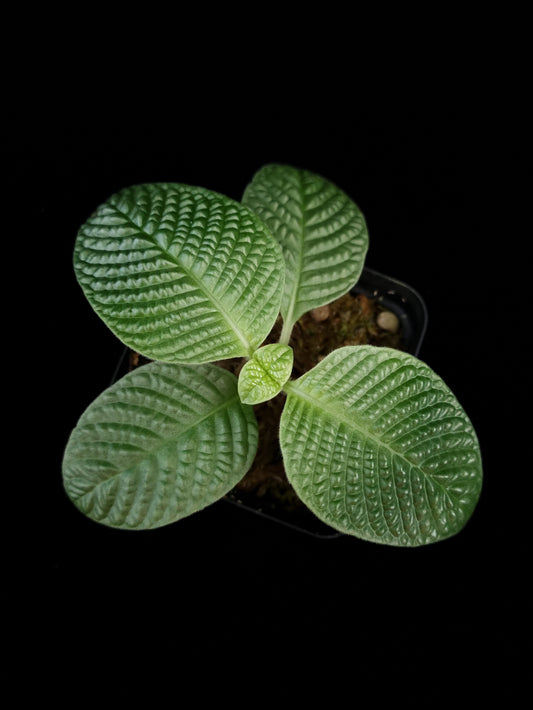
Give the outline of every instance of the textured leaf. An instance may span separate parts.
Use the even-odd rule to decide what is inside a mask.
[[[78,280],[92,306],[114,333],[127,345],[150,358],[170,362],[198,363],[249,355],[262,343],[272,328],[279,311],[284,275],[284,265],[280,247],[259,219],[239,203],[211,191],[185,185],[160,183],[133,186],[115,194],[95,211],[79,231],[74,254],[74,266]]]
[[[306,375],[285,386],[288,396],[281,422],[280,439],[288,477],[299,496],[318,517],[338,530],[369,540],[393,545],[410,546],[431,543],[457,533],[470,517],[480,494],[482,479],[481,457],[475,432],[466,414],[451,391],[429,367],[409,354],[386,348],[359,346],[341,348],[330,355]]]
[[[239,376],[238,389],[241,401],[248,404],[258,404],[274,397],[278,394],[291,375],[293,363],[293,351],[290,347],[277,343],[264,346],[256,351],[253,356],[243,367]]]
[[[244,192],[243,200],[267,225],[282,247],[286,263],[285,288],[281,308],[286,328],[290,328],[305,312],[328,303],[348,292],[358,280],[363,268],[368,245],[368,233],[363,215],[350,198],[332,183],[310,172],[282,165],[267,165],[258,171]]]
[[[142,367],[125,376],[100,395],[85,411],[71,435],[64,454],[63,471],[65,489],[76,506],[92,519],[109,526],[130,529],[146,529],[166,525],[197,511],[225,495],[244,475],[250,467],[257,448],[257,426],[252,408],[242,404],[238,397],[236,376],[214,365],[174,365],[156,362]]]

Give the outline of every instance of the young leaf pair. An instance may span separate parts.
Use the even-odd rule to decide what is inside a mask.
[[[292,357],[290,338],[294,323],[307,311],[326,304],[351,290],[361,274],[368,245],[366,223],[357,206],[332,183],[312,173],[286,166],[267,165],[256,174],[244,193],[242,204],[203,188],[164,183],[139,185],[122,190],[99,207],[78,232],[74,256],[76,276],[94,310],[126,345],[155,361],[119,379],[87,408],[71,435],[64,456],[63,473],[66,492],[82,512],[100,523],[126,529],[147,529],[169,524],[201,509],[227,494],[250,469],[257,447],[257,424],[252,406],[284,392],[286,400],[280,423],[280,442],[288,478],[301,499],[322,521],[343,532],[380,543],[409,546],[431,543],[457,533],[469,519],[480,494],[482,474],[479,447],[473,426],[452,392],[428,366],[412,356],[395,350],[365,346],[339,348],[301,378],[291,381]],[[247,359],[238,378],[212,362],[236,357]],[[284,321],[279,343],[263,346],[280,312]]]

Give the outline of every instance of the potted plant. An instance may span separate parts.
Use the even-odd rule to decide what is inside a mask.
[[[299,372],[296,326],[308,313],[320,322],[320,310],[348,294],[362,276],[369,237],[362,213],[354,202],[331,182],[307,171],[281,165],[266,165],[252,178],[240,203],[204,188],[165,183],[138,185],[124,189],[102,204],[78,231],[73,263],[80,285],[95,311],[128,348],[150,360],[115,382],[86,409],[69,438],[64,455],[63,474],[66,493],[83,513],[106,526],[135,530],[168,525],[228,495],[244,479],[256,456],[260,427],[253,408],[276,405],[281,414],[276,428],[286,476],[294,495],[322,522],[338,532],[389,545],[418,546],[444,539],[462,530],[476,506],[482,483],[481,456],[475,430],[459,402],[440,377],[414,355],[391,347],[354,343],[333,349],[304,372]]]

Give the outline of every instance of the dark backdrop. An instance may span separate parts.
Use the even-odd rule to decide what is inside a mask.
[[[520,165],[521,149],[509,127],[494,119],[491,87],[446,71],[413,81],[399,72],[387,86],[377,77],[373,93],[367,95],[353,74],[341,93],[325,71],[314,83],[280,82],[280,70],[243,76],[242,66],[219,72],[213,59],[209,70],[196,73],[200,88],[182,84],[178,71],[166,89],[152,88],[145,74],[136,86],[122,83],[120,68],[68,77],[65,63],[41,72],[30,86],[22,82],[25,102],[11,101],[3,141],[5,172],[12,195],[6,209],[16,218],[9,235],[18,257],[4,267],[21,288],[16,298],[22,333],[4,350],[14,379],[25,364],[23,406],[17,398],[17,465],[8,471],[16,492],[6,504],[13,519],[5,540],[13,565],[8,584],[19,632],[12,656],[14,670],[32,678],[46,697],[99,697],[105,681],[112,681],[107,691],[124,700],[161,689],[178,703],[191,685],[198,699],[214,684],[220,695],[241,690],[249,680],[261,698],[303,698],[305,689],[357,702],[361,693],[425,704],[460,692],[474,699],[484,690],[512,699],[527,669],[529,589],[525,576],[530,550],[521,490],[530,472],[523,453],[524,437],[517,413],[528,397],[526,342],[529,325],[520,298],[520,268],[527,257],[501,200],[510,172],[497,166],[503,156],[509,166]],[[276,160],[320,173],[346,191],[366,214],[371,242],[366,265],[413,285],[426,301],[430,320],[420,355],[453,389],[478,430],[485,468],[484,491],[472,519],[458,537],[420,550],[391,549],[352,539],[316,540],[220,503],[170,527],[148,533],[125,533],[100,527],[81,516],[63,493],[60,468],[64,445],[81,412],[109,382],[122,348],[90,308],[75,281],[70,261],[77,228],[110,193],[137,182],[171,181],[202,185],[237,199],[257,168]]]

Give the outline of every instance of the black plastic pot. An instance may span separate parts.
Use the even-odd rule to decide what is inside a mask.
[[[387,309],[395,313],[399,318],[402,325],[403,333],[404,349],[413,355],[418,356],[426,330],[428,318],[426,304],[418,292],[406,284],[371,269],[365,268],[356,286],[351,291],[355,294],[362,294],[375,299]]]
[[[416,290],[406,284],[371,269],[365,268],[357,284],[352,290],[353,295],[362,294],[376,301],[386,309],[392,311],[399,318],[402,330],[403,349],[413,355],[418,356],[427,326],[427,311],[425,303]],[[223,500],[227,503],[302,532],[320,538],[339,538],[342,534],[323,523],[309,510],[303,506],[289,512],[271,505],[266,508],[263,500],[253,494],[247,495],[233,490]],[[111,383],[127,371],[129,349],[126,348],[115,370]]]

